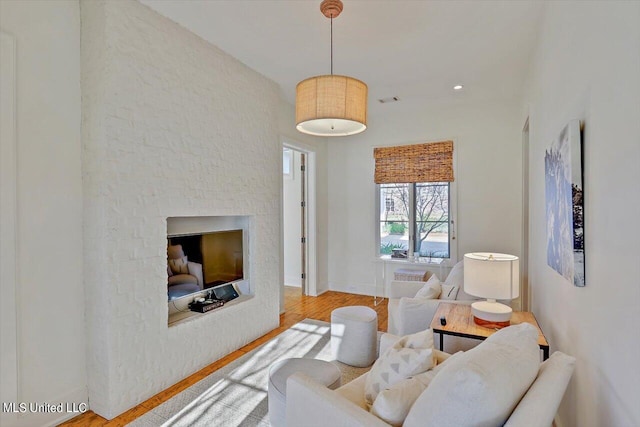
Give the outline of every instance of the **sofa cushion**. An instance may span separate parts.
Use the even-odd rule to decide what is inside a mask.
[[[379,392],[404,379],[426,371],[434,366],[436,362],[433,346],[433,332],[431,328],[411,335],[404,336],[378,358],[368,374],[365,386],[365,400],[368,407],[372,405]]]
[[[503,425],[531,384],[535,379],[539,366],[538,329],[527,323],[505,328],[495,333],[476,347],[464,353],[446,365],[433,380],[428,388],[419,396],[406,418],[404,426],[415,427],[427,425],[442,426],[492,426]]]
[[[437,299],[441,292],[441,283],[437,276],[434,273],[428,280],[422,288],[416,293],[415,297],[425,298],[432,299]]]
[[[176,259],[169,259],[168,262],[169,266],[174,274],[189,274],[188,267],[188,257],[184,256]]]
[[[374,402],[370,412],[393,426],[401,426],[415,401],[444,366],[449,363],[463,352],[459,352],[447,358],[444,362],[425,372],[401,381],[380,392]]]

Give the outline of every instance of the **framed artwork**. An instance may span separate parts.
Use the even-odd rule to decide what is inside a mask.
[[[582,157],[582,145],[580,124],[579,120],[572,120],[563,129],[557,139],[553,141],[549,149],[545,151],[545,199],[547,230],[547,262],[549,266],[575,285],[581,287],[585,286],[584,225],[584,218]]]

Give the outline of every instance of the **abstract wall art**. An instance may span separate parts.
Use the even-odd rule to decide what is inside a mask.
[[[553,269],[575,285],[581,287],[585,286],[584,221],[582,154],[582,144],[580,120],[572,120],[563,128],[558,138],[553,141],[549,149],[545,151],[545,197],[547,228],[547,264]]]

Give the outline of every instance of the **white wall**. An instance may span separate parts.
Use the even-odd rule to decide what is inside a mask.
[[[453,139],[457,160],[455,171],[458,204],[456,223],[458,258],[469,251],[494,251],[519,255],[521,237],[521,136],[517,102],[488,102],[482,105],[465,106],[462,102],[423,104],[417,103],[395,112],[392,104],[383,118],[369,117],[369,128],[362,134],[345,138],[330,139],[329,144],[329,284],[331,289],[373,295],[375,282],[373,261],[377,251],[375,237],[378,227],[376,220],[373,147]]]
[[[290,151],[292,157],[291,168],[292,174],[289,176],[283,176],[283,227],[284,255],[283,259],[284,265],[284,283],[288,286],[301,286],[301,274],[302,270],[301,255],[301,234],[302,232],[301,219],[302,184],[300,167],[301,165],[301,152],[294,150]]]
[[[110,419],[279,325],[280,263],[281,149],[278,128],[280,100],[277,85],[203,40],[137,2],[90,1],[81,3],[82,29],[82,70],[85,225],[85,279],[87,290],[89,392],[92,410]],[[167,217],[241,215],[250,216],[250,267],[254,297],[249,301],[167,328],[166,257]]]
[[[556,2],[547,4],[528,90],[527,107],[530,119],[530,279],[532,291],[532,308],[550,343],[552,351],[559,350],[577,357],[576,370],[559,411],[557,426],[640,426],[640,368],[640,342],[637,324],[640,313],[640,252],[638,248],[640,207],[640,72],[640,2]],[[584,121],[584,168],[586,287],[578,289],[547,266],[544,171],[544,153],[565,124],[574,117]]]
[[[82,204],[80,130],[80,30],[78,1],[1,1],[0,6],[0,28],[15,40],[16,78],[16,140],[3,141],[1,145],[13,144],[17,157],[15,164],[17,188],[15,211],[18,217],[15,232],[17,240],[15,280],[12,284],[2,282],[3,297],[6,286],[14,286],[16,299],[14,323],[16,342],[2,342],[3,369],[7,350],[15,348],[19,360],[13,381],[2,372],[3,394],[1,400],[6,403],[5,385],[12,382],[17,401],[57,404],[87,402],[84,327],[84,295],[82,275],[83,244],[82,239]],[[2,414],[1,425],[8,426],[52,425],[75,414],[49,413]],[[3,109],[10,94],[3,92]],[[7,206],[3,200],[3,216]],[[7,324],[3,322],[3,338]],[[2,180],[3,193],[7,182]]]

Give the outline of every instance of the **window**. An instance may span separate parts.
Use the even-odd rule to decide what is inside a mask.
[[[285,178],[293,179],[293,153],[291,149],[287,148],[283,148],[283,174]]]
[[[451,258],[450,182],[429,182],[430,183],[398,184],[379,184],[380,216],[380,227],[379,234],[381,255],[389,255],[396,249],[409,250],[412,245],[414,255],[419,253],[421,257],[440,258]]]
[[[455,194],[454,183],[453,158],[454,142],[449,140],[445,141],[398,146],[374,148],[375,169],[374,178],[378,191],[376,198],[377,210],[379,214],[379,225],[378,238],[380,255],[388,255],[400,250],[406,250],[408,255],[412,254],[440,260],[445,259],[456,259],[453,224]]]

